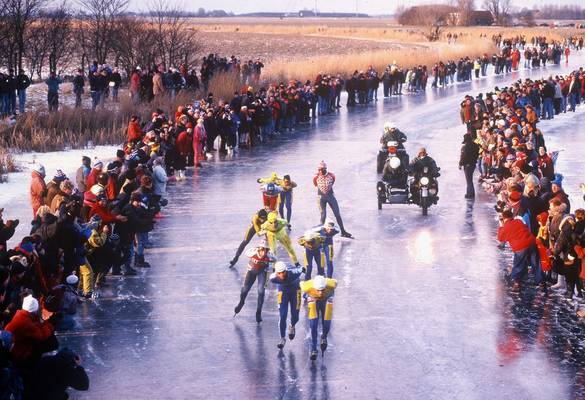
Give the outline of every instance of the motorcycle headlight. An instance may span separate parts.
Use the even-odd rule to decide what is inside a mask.
[[[400,159],[397,157],[391,157],[390,162],[390,167],[394,169],[398,168],[401,164]]]
[[[427,177],[422,177],[420,180],[420,184],[424,185],[428,185],[429,183],[429,178]]]

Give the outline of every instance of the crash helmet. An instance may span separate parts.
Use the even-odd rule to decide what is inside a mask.
[[[386,121],[384,124],[384,130],[387,131],[392,129],[395,128],[395,124],[394,123],[390,121]]]

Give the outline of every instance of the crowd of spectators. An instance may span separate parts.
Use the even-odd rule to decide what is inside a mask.
[[[547,79],[519,81],[510,86],[473,97],[467,95],[461,105],[461,119],[467,126],[460,162],[460,166],[465,169],[468,186],[466,197],[471,198],[475,195],[473,188],[473,173],[477,165],[479,172],[479,180],[484,190],[496,196],[496,210],[500,217],[499,241],[508,243],[514,255],[510,276],[515,291],[527,283],[525,277],[529,266],[534,276],[534,283],[539,284],[545,292],[553,284],[552,288],[562,290],[567,301],[572,302],[577,293],[579,302],[585,300],[583,285],[585,270],[581,265],[585,259],[585,211],[580,207],[571,214],[572,206],[569,197],[563,188],[563,175],[558,172],[555,165],[558,154],[547,146],[544,136],[538,126],[539,121],[569,111],[573,111],[582,104],[585,97],[585,73],[582,68],[564,76],[551,76]]]

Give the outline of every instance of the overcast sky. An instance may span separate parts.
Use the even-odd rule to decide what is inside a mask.
[[[315,0],[243,0],[234,0],[194,1],[168,0],[174,4],[181,4],[186,10],[195,11],[200,7],[207,9],[220,9],[233,12],[237,14],[241,13],[265,11],[290,12],[297,11],[305,8],[313,10],[315,6]],[[324,12],[355,12],[357,7],[359,12],[370,14],[391,14],[397,5],[401,4],[406,6],[424,3],[432,3],[432,0],[317,0],[317,9]],[[578,0],[512,0],[513,5],[520,7],[530,7],[545,4],[584,4]],[[131,6],[144,10],[148,1],[140,0],[130,0]],[[476,0],[476,6],[482,6],[483,0]]]

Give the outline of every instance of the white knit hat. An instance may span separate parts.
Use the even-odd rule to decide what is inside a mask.
[[[287,267],[285,263],[281,261],[277,261],[279,262],[276,262],[274,268],[275,266],[275,272],[278,273],[283,272],[287,270]]]
[[[313,287],[317,290],[324,290],[326,286],[326,281],[325,277],[321,275],[317,275],[313,280]]]
[[[78,284],[79,280],[79,279],[76,275],[72,274],[66,277],[66,283],[70,285],[74,285]]]
[[[39,304],[37,300],[31,295],[27,295],[23,300],[23,302],[22,309],[31,313],[35,313],[37,312],[39,308]]]

